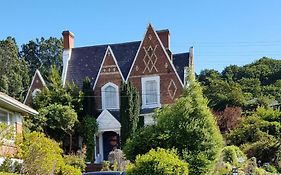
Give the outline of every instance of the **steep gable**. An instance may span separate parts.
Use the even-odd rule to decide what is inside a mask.
[[[37,93],[34,91],[40,91],[44,88],[42,87],[46,87],[46,84],[42,76],[41,75],[39,70],[37,69],[35,72],[28,90],[27,94],[25,98],[24,103],[25,104],[29,106],[31,106],[32,102],[32,100],[34,93]]]
[[[95,82],[93,87],[94,93],[96,97],[101,97],[101,88],[106,84],[110,82],[111,83],[113,83],[119,87],[120,87],[121,83],[125,80],[122,74],[117,62],[114,54],[110,46],[109,45],[106,51],[102,62],[100,68]],[[101,109],[101,98],[97,98],[95,99],[98,110],[99,109]]]
[[[137,54],[130,70],[127,80],[133,83],[138,89],[141,93],[141,78],[149,76],[160,76],[160,88],[161,104],[173,103],[175,99],[181,95],[183,88],[183,84],[171,60],[172,60],[167,53],[163,45],[158,36],[151,25],[149,25],[143,40],[140,46]]]

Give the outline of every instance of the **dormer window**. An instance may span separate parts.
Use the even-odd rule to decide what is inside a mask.
[[[119,93],[118,86],[113,83],[110,83],[110,82],[106,84],[101,88],[102,96],[102,109],[119,109]]]
[[[159,76],[155,76],[153,77],[144,77],[141,79],[142,85],[142,108],[151,108],[160,107],[160,78]]]

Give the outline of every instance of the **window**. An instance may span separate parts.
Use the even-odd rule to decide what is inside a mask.
[[[35,89],[32,93],[32,98],[34,99],[38,94],[39,93],[42,91],[39,89]]]
[[[159,76],[154,76],[156,77],[144,77],[141,79],[142,85],[142,108],[149,108],[160,107],[160,80]]]
[[[102,94],[102,108],[105,109],[119,109],[119,97],[118,86],[112,83],[107,83],[101,88]]]

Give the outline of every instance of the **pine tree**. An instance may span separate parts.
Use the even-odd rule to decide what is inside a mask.
[[[175,104],[164,108],[156,114],[157,122],[157,126],[166,132],[166,147],[171,148],[175,147],[179,152],[179,154],[190,164],[190,174],[197,175],[204,175],[211,174],[214,168],[216,162],[219,158],[223,143],[223,140],[214,117],[209,109],[207,105],[207,100],[203,96],[202,89],[199,84],[199,83],[194,80],[194,75],[189,72],[188,80],[188,84],[182,97],[177,100]]]
[[[5,93],[17,99],[22,101],[24,96],[27,91],[29,84],[29,79],[27,65],[25,61],[20,59],[19,56],[19,50],[17,46],[16,42],[14,38],[8,37],[8,38],[4,40],[0,40],[0,91]]]
[[[123,83],[121,87],[120,98],[120,112],[121,130],[121,145],[123,146],[126,142],[127,139],[133,134],[134,134],[138,126],[139,119],[140,105],[139,99],[139,95],[136,89],[132,85],[129,81],[129,84]]]

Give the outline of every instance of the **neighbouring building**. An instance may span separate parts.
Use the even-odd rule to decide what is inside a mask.
[[[39,70],[37,69],[35,72],[33,77],[29,88],[27,94],[25,98],[24,103],[25,104],[29,106],[32,106],[32,100],[36,95],[39,91],[40,93],[44,86],[45,88],[46,86],[46,84]]]
[[[0,92],[0,122],[8,125],[13,126],[14,134],[14,139],[8,140],[4,139],[0,139],[4,142],[0,144],[4,144],[0,147],[0,156],[11,156],[15,154],[17,150],[15,146],[15,138],[17,134],[21,134],[22,132],[22,127],[23,117],[26,115],[35,115],[39,113],[35,110],[24,104],[5,94]]]
[[[81,89],[83,85],[83,81],[87,76],[91,79],[93,87],[95,106],[92,106],[100,113],[97,117],[98,127],[98,132],[93,140],[96,146],[95,151],[96,160],[100,161],[107,160],[107,156],[114,146],[119,146],[119,138],[121,126],[119,112],[119,105],[120,101],[119,96],[120,86],[122,82],[131,82],[140,93],[141,105],[140,115],[144,118],[144,125],[148,125],[154,123],[152,115],[155,109],[167,104],[172,104],[182,93],[186,83],[185,78],[187,74],[186,70],[190,67],[193,72],[194,57],[192,46],[186,53],[173,54],[170,48],[170,34],[169,30],[163,30],[155,31],[150,23],[142,40],[122,43],[98,45],[81,47],[74,47],[74,34],[69,31],[63,31],[64,50],[63,53],[63,64],[62,81],[64,86],[66,82],[75,82]],[[31,105],[32,97],[46,85],[39,71],[36,71],[26,98],[25,103]]]

